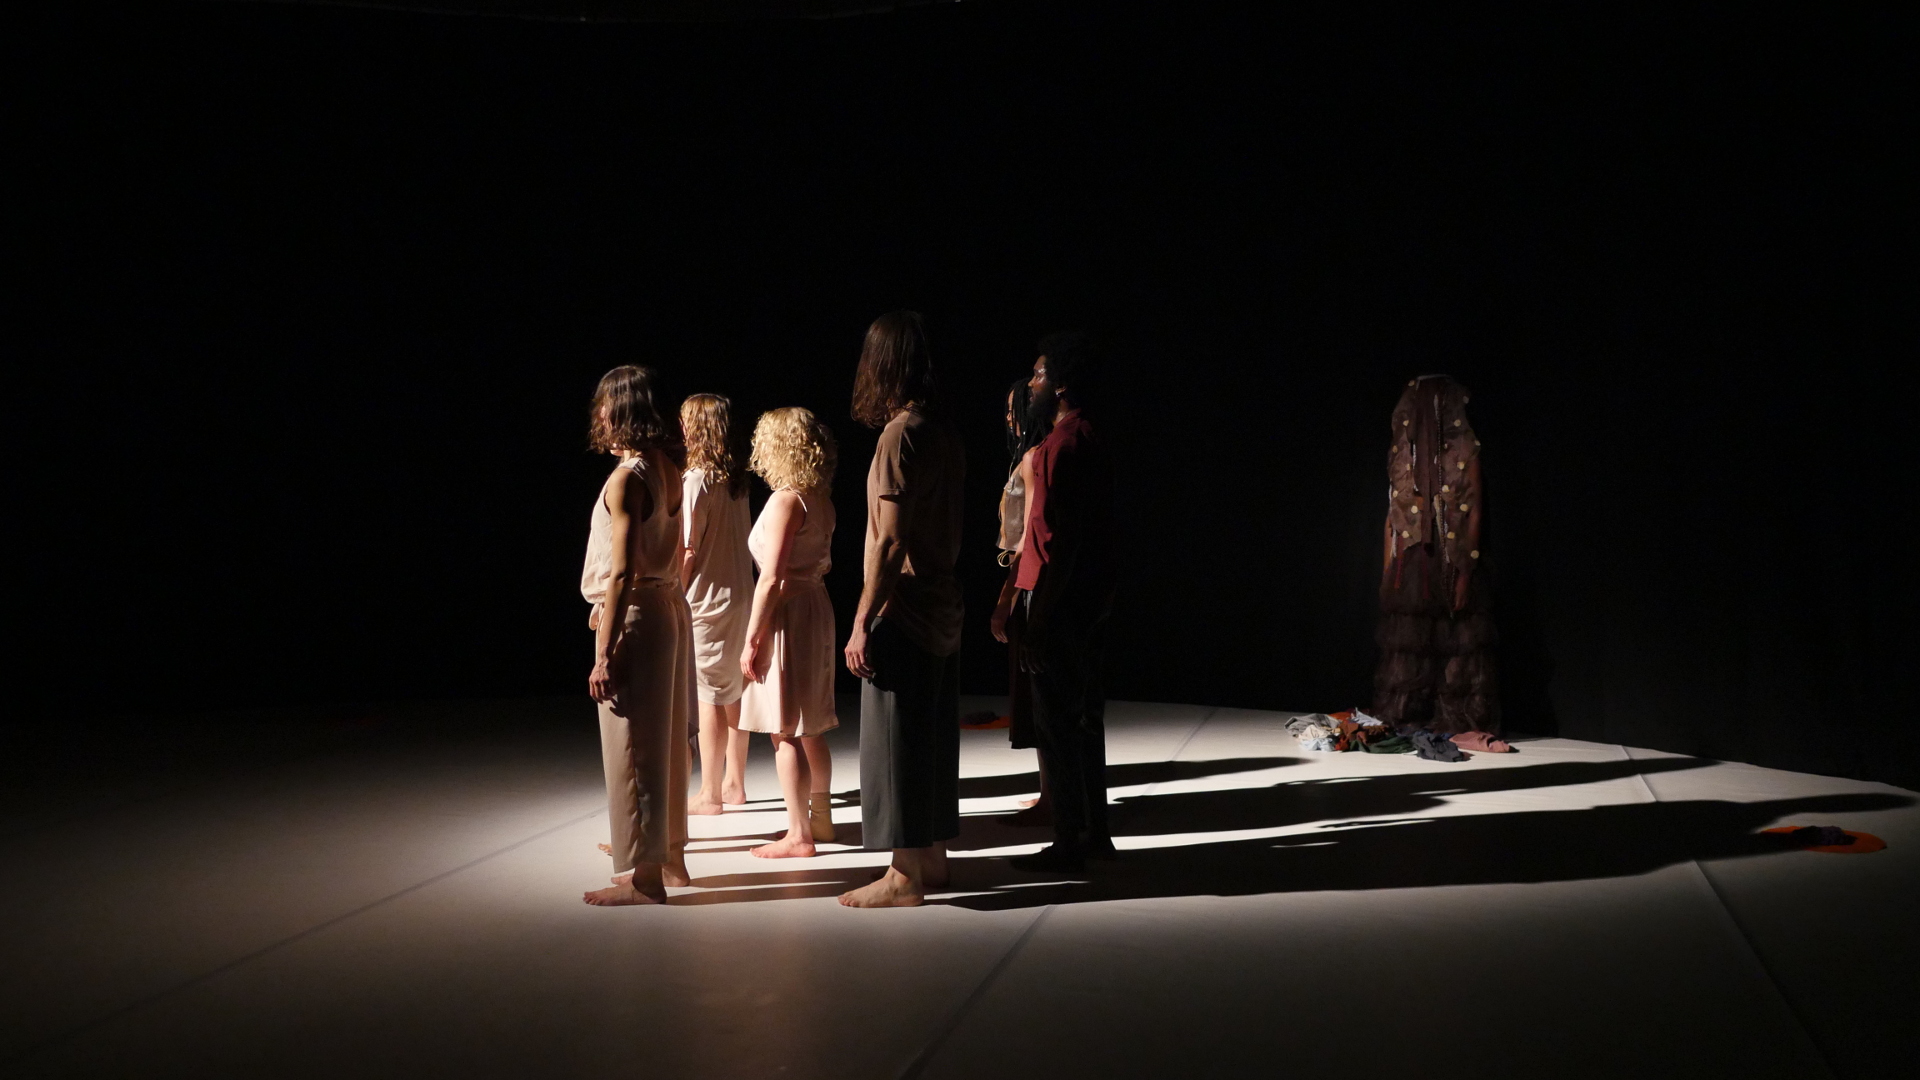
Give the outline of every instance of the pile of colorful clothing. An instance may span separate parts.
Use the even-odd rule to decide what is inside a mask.
[[[1512,752],[1510,744],[1482,732],[1469,732],[1451,736],[1418,729],[1396,732],[1381,720],[1356,709],[1332,714],[1315,713],[1299,716],[1288,723],[1287,729],[1308,751],[1325,752],[1414,753],[1425,760],[1460,761],[1468,757],[1464,749],[1495,753]]]

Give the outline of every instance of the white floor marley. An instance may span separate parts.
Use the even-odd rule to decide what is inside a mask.
[[[771,863],[746,854],[781,826],[777,802],[694,821],[693,886],[662,909],[589,909],[578,897],[606,880],[605,811],[591,709],[579,704],[524,701],[238,726],[172,724],[110,747],[19,748],[0,830],[0,1073],[10,1076],[915,1077],[1894,1077],[1920,1060],[1916,1036],[1920,815],[1913,794],[1889,787],[1551,738],[1451,765],[1398,756],[1305,753],[1283,732],[1287,714],[1119,702],[1109,716],[1113,822],[1126,859],[1065,881],[1018,873],[1004,861],[1046,839],[996,820],[1035,790],[1033,753],[1008,750],[1004,731],[966,732],[953,890],[918,910],[850,911],[832,900],[885,859],[841,844],[814,860]],[[1777,824],[1835,824],[1884,837],[1888,850],[1861,856],[1783,850],[1756,831]],[[835,790],[857,794],[856,732],[837,733]],[[766,743],[756,741],[750,796],[776,795]],[[858,805],[837,808],[843,840],[857,840]]]

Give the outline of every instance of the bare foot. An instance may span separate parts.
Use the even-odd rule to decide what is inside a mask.
[[[722,803],[726,805],[742,805],[748,802],[743,784],[739,786],[723,786],[721,798]]]
[[[1020,800],[1017,805],[1024,809],[1033,807],[1040,801],[1040,797],[1038,796],[1031,799]]]
[[[703,799],[697,798],[689,801],[687,811],[690,816],[712,816],[719,815],[724,812],[722,802],[718,800],[710,801]]]
[[[610,844],[606,843],[600,843],[595,846],[604,854],[611,855],[612,851]]]
[[[890,868],[882,877],[871,884],[844,893],[838,898],[841,905],[858,908],[904,907],[918,906],[923,902],[924,896],[907,877],[896,870]]]
[[[668,887],[687,887],[691,885],[691,878],[683,857],[679,857],[662,865],[662,874],[663,884]]]
[[[608,888],[587,892],[582,896],[585,903],[595,906],[633,906],[663,904],[667,901],[663,890],[656,895],[641,891],[632,884],[631,875],[626,875],[627,879]]]
[[[1054,821],[1052,807],[1043,801],[1037,802],[1002,819],[1003,824],[1014,827],[1050,827]]]
[[[809,837],[797,837],[790,833],[777,841],[751,848],[753,856],[764,858],[807,858],[816,856],[816,847]]]

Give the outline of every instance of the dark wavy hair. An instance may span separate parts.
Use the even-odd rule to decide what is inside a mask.
[[[934,370],[921,314],[903,310],[887,313],[874,320],[866,334],[856,372],[851,414],[854,419],[871,428],[883,427],[898,410],[911,404],[928,405],[934,386]]]
[[[1045,410],[1036,415],[1028,376],[1014,380],[1010,388],[1009,422],[1006,429],[1006,436],[1011,468],[1017,468],[1027,452],[1045,440],[1052,430],[1052,411]]]
[[[655,401],[656,373],[649,368],[624,364],[606,373],[599,382],[592,400],[588,441],[591,449],[601,452],[616,453],[622,450],[637,452],[658,448],[678,451],[678,432],[661,415]]]
[[[1072,331],[1048,334],[1038,343],[1038,353],[1046,358],[1046,367],[1049,383],[1066,390],[1068,398],[1075,407],[1082,407],[1097,401],[1100,395],[1102,370],[1105,352],[1098,340],[1086,332]]]

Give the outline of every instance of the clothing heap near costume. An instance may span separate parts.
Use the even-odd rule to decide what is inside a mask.
[[[1493,649],[1496,643],[1487,566],[1471,540],[1470,522],[1485,512],[1477,480],[1480,443],[1466,417],[1467,392],[1447,376],[1428,376],[1410,381],[1392,414],[1385,569],[1380,592],[1380,617],[1375,636],[1381,655],[1375,672],[1373,714],[1398,730],[1423,729],[1441,733],[1500,730],[1499,702]],[[1469,575],[1465,605],[1453,609],[1459,576]]]
[[[699,701],[722,706],[738,701],[746,684],[739,665],[751,606],[754,581],[748,543],[750,510],[743,484],[736,495],[732,485],[712,483],[704,469],[688,469],[683,476],[683,537],[690,561],[686,592],[691,614]]]
[[[678,577],[682,543],[679,512],[670,509],[665,480],[643,455],[619,463],[651,496],[652,511],[646,519],[629,523],[628,570],[623,613],[605,611],[612,551],[611,515],[607,502],[611,474],[594,506],[580,589],[600,619],[622,617],[625,626],[610,667],[615,689],[613,700],[598,705],[608,797],[612,853],[616,872],[631,871],[637,864],[677,861],[687,843],[688,734],[696,723],[691,617]]]
[[[764,681],[747,683],[741,698],[739,730],[799,737],[819,735],[838,726],[834,696],[836,641],[833,609],[822,579],[831,570],[831,541],[837,520],[829,492],[783,489],[797,496],[804,520],[788,546],[784,575],[784,593],[766,631],[762,647],[770,658]],[[762,577],[774,571],[771,563],[775,541],[764,509],[748,537],[748,547]]]
[[[862,685],[860,762],[863,845],[867,850],[926,847],[959,835],[958,788],[959,749],[958,654],[964,611],[960,586],[954,572],[959,548],[965,463],[964,449],[951,425],[916,406],[899,411],[882,430],[868,476],[866,550],[871,554],[883,539],[880,529],[882,502],[892,502],[905,557],[892,593],[869,626],[868,661],[873,673]]]

